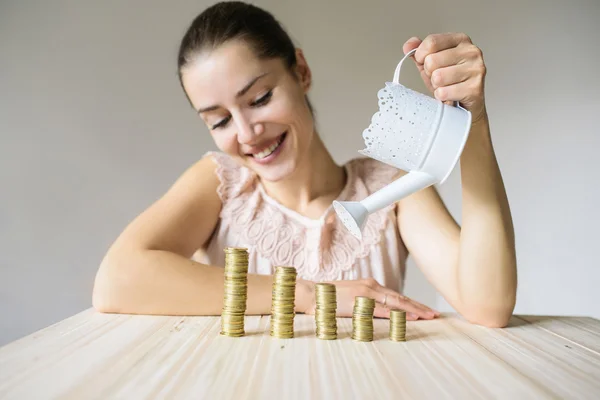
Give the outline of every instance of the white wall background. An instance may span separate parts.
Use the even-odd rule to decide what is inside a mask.
[[[126,224],[167,189],[177,176],[208,149],[215,149],[207,132],[189,108],[177,82],[175,60],[179,39],[195,15],[212,1],[37,1],[0,1],[0,345],[90,307],[94,274],[104,253]],[[483,50],[488,69],[487,100],[496,151],[506,183],[516,227],[519,267],[518,313],[585,315],[600,317],[599,211],[600,191],[598,185],[600,134],[596,121],[600,112],[599,44],[600,1],[551,2],[543,0],[490,2],[470,1],[267,1],[255,2],[274,12],[304,49],[316,80],[311,98],[317,109],[320,132],[339,163],[354,157],[362,146],[361,133],[376,108],[376,91],[390,78],[401,56],[401,44],[412,35],[451,31],[466,31]],[[411,262],[407,280],[407,295],[444,310],[450,310]],[[460,220],[460,183],[458,169],[440,191],[452,213]],[[418,90],[426,90],[410,62],[403,69],[404,83]]]

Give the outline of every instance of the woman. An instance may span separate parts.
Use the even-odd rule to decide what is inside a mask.
[[[368,220],[363,240],[359,242],[341,225],[331,207],[333,199],[360,200],[404,173],[371,159],[355,159],[341,166],[336,164],[316,132],[313,109],[306,95],[311,87],[311,72],[301,50],[297,49],[272,15],[254,6],[235,1],[213,5],[195,19],[182,40],[178,60],[180,83],[194,110],[206,124],[220,152],[208,153],[182,175],[165,195],[133,221],[110,248],[98,271],[92,300],[98,311],[118,313],[185,315],[219,315],[222,310],[224,247],[249,247],[250,261],[247,314],[270,314],[273,266],[292,265],[298,269],[296,300],[297,312],[314,313],[314,282],[331,281],[338,287],[338,316],[351,316],[354,296],[361,295],[376,299],[375,316],[388,317],[390,308],[406,309],[408,319],[432,319],[440,313],[401,294],[406,257],[410,253],[433,285],[456,310],[471,322],[492,327],[506,326],[514,307],[516,294],[516,267],[512,221],[501,176],[493,151],[484,101],[485,68],[481,52],[464,34],[430,35],[422,41],[414,37],[403,44],[404,53],[418,47],[413,57],[429,90],[441,101],[458,101],[473,114],[472,130],[461,159],[463,194],[463,229],[454,222],[433,188],[424,189],[373,215]]]

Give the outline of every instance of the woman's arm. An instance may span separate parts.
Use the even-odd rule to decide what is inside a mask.
[[[462,229],[457,225],[448,212],[435,190],[430,188],[414,194],[400,201],[398,214],[399,228],[409,250],[429,280],[456,310],[472,322],[488,326],[501,327],[507,324],[515,306],[517,281],[514,231],[508,202],[503,182],[493,149],[487,115],[483,101],[483,80],[485,73],[481,52],[473,46],[464,34],[430,36],[423,41],[406,42],[405,53],[417,46],[421,47],[414,56],[423,78],[439,100],[461,101],[473,114],[474,121],[460,162],[462,185]]]
[[[221,204],[217,191],[219,182],[215,172],[215,163],[206,157],[186,171],[166,194],[130,224],[111,247],[103,260],[97,273],[93,295],[93,306],[100,311],[114,313],[183,315],[217,315],[222,312],[224,277],[222,267],[200,264],[189,259],[193,253],[207,242],[218,221]],[[269,314],[271,305],[271,276],[249,274],[247,314]],[[306,298],[307,285],[301,284],[297,288],[297,297],[301,300]]]
[[[222,311],[224,288],[224,269],[220,266],[212,266],[194,262],[190,258],[196,250],[206,244],[217,223],[222,205],[216,190],[219,184],[213,161],[207,158],[200,161],[185,173],[164,196],[138,217],[128,226],[108,251],[97,273],[93,296],[93,306],[101,312],[112,313],[170,315],[220,315]],[[387,306],[403,308],[409,312],[408,319],[433,318],[437,314],[427,307],[379,285],[371,279],[335,282],[338,287],[338,316],[350,316],[355,296],[369,296],[380,302],[385,301]],[[247,314],[262,315],[271,314],[272,275],[248,274]],[[298,278],[296,286],[296,311],[314,313],[314,283]],[[377,316],[388,317],[390,311],[379,305],[376,309]]]
[[[455,309],[471,322],[487,326],[500,327],[506,325],[515,306],[517,279],[513,229],[508,203],[499,170],[493,152],[490,140],[483,135],[485,131],[477,132],[480,128],[474,127],[461,159],[462,197],[462,229],[458,227],[435,190],[431,187],[406,197],[399,202],[398,213],[399,228],[407,248],[426,277]]]

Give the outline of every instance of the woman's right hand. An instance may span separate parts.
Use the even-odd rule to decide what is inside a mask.
[[[374,299],[376,303],[374,317],[389,318],[390,310],[397,309],[406,311],[406,316],[407,320],[427,319],[432,319],[440,315],[440,313],[393,290],[380,285],[374,278],[368,278],[367,279],[334,281],[326,282],[336,285],[337,311],[337,317],[351,317],[356,296],[362,296]],[[299,307],[299,311],[307,314],[314,315],[316,307],[314,283],[300,280],[299,285],[309,286],[309,290],[302,291],[309,297],[299,304],[305,303],[305,307]]]

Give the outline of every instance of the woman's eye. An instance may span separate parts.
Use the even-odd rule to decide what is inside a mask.
[[[259,107],[264,105],[268,103],[272,96],[272,90],[269,90],[269,91],[259,98],[251,103],[252,108],[253,107]],[[214,130],[225,127],[229,122],[231,120],[231,116],[228,116],[212,126],[212,127],[209,129]]]
[[[266,94],[261,97],[253,102],[251,105],[254,106],[260,106],[266,104],[270,99],[272,95],[272,90],[269,90]]]
[[[216,124],[211,127],[212,130],[215,130],[223,127],[228,123],[231,118],[231,116],[228,116],[220,121]]]

